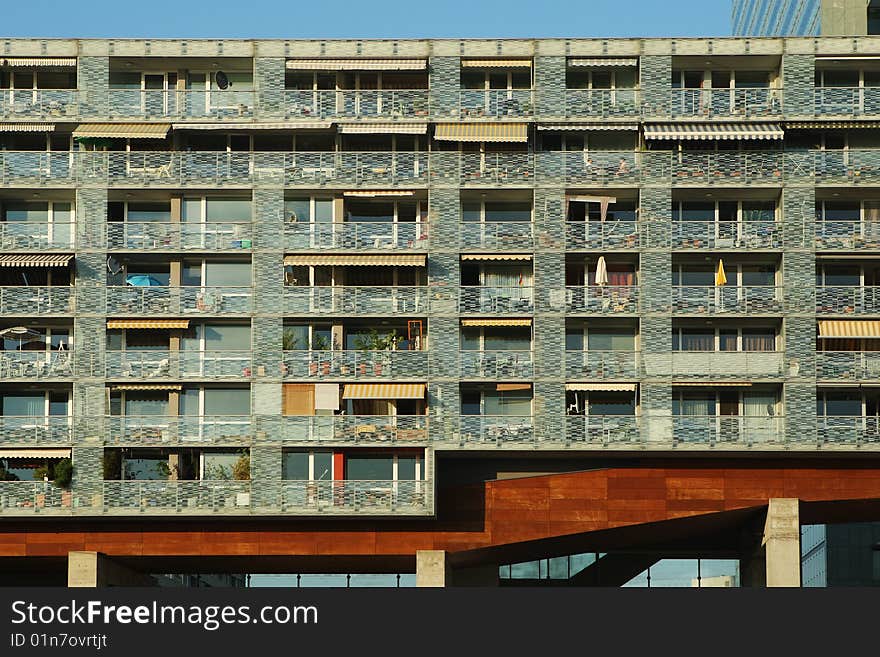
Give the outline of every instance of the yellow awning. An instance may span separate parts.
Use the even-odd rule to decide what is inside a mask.
[[[532,63],[530,59],[524,58],[491,59],[487,58],[480,58],[478,59],[461,59],[461,68],[530,68]]]
[[[293,58],[286,61],[286,68],[293,70],[319,70],[323,71],[340,70],[352,70],[356,71],[377,70],[387,71],[396,70],[425,70],[427,66],[427,59],[354,59],[350,58],[342,59]]]
[[[425,399],[426,384],[422,383],[414,384],[410,383],[358,383],[344,385],[343,399]]]
[[[0,123],[0,132],[51,132],[55,130],[55,125],[50,123]]]
[[[819,338],[880,338],[880,320],[819,320]]]
[[[528,383],[500,383],[496,385],[496,391],[501,392],[510,391],[531,390],[532,386]]]
[[[127,391],[178,391],[182,390],[182,385],[178,384],[119,384],[112,387],[116,390]]]
[[[423,267],[426,263],[426,255],[319,255],[291,255],[284,258],[284,265],[314,265],[363,266],[412,266]]]
[[[591,391],[614,392],[635,392],[637,389],[637,384],[633,383],[625,383],[605,382],[603,383],[570,383],[565,385],[566,391]]]
[[[298,121],[296,122],[273,122],[251,123],[177,123],[173,124],[173,130],[222,130],[226,131],[239,130],[271,130],[275,131],[286,130],[319,129],[328,129],[332,127],[332,122],[322,121]]]
[[[47,458],[69,458],[71,454],[71,449],[67,448],[25,448],[23,449],[0,449],[0,460],[5,459]]]
[[[462,261],[532,261],[532,255],[524,254],[464,254],[460,256]]]
[[[107,321],[106,329],[185,329],[189,328],[189,320],[163,319],[118,319]]]
[[[71,68],[76,66],[77,61],[75,57],[64,58],[54,57],[6,57],[0,59],[0,65],[7,67],[27,67],[31,68],[38,67],[54,67]]]
[[[415,195],[414,190],[353,190],[343,192],[343,196],[350,197],[361,197],[365,198],[384,197],[410,197]]]
[[[468,142],[520,142],[524,143],[528,141],[528,123],[438,123],[435,128],[434,138],[438,140]]]
[[[341,134],[426,134],[427,130],[427,123],[409,123],[400,122],[396,123],[364,123],[338,124],[338,132]]]
[[[171,124],[110,123],[95,123],[91,124],[80,124],[73,132],[73,138],[110,138],[153,139],[164,139],[171,128]]]
[[[460,324],[464,327],[529,327],[532,323],[532,319],[463,319]]]
[[[64,255],[26,255],[16,254],[14,255],[0,255],[0,267],[63,267],[68,265],[74,256],[66,254]]]

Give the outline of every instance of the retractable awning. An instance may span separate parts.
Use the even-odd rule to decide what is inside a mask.
[[[0,255],[0,267],[67,267],[74,256],[69,254],[41,255],[17,255]]]
[[[173,130],[222,130],[226,131],[237,130],[269,130],[278,131],[285,130],[328,129],[332,127],[332,122],[322,121],[301,121],[297,122],[278,122],[256,123],[177,123],[173,124]]]
[[[71,449],[67,448],[27,448],[23,449],[4,449],[0,450],[0,459],[19,459],[42,458],[69,458],[71,454]]]
[[[784,138],[784,132],[780,124],[764,123],[683,123],[679,124],[661,124],[645,125],[645,139],[664,140],[776,140]]]
[[[55,130],[55,125],[50,123],[0,123],[0,132],[51,132]]]
[[[638,58],[610,58],[603,57],[599,58],[569,58],[567,63],[569,67],[588,68],[623,67],[634,67],[638,66]]]
[[[65,68],[75,68],[77,61],[75,57],[64,58],[54,57],[0,57],[0,65],[7,67],[24,67],[31,68],[42,67]]]
[[[342,196],[351,197],[362,197],[366,198],[381,197],[410,197],[415,195],[414,190],[354,190],[350,191],[344,191]]]
[[[880,338],[880,320],[819,320],[819,338]]]
[[[530,58],[507,58],[503,59],[479,58],[468,58],[466,59],[461,59],[460,64],[461,68],[530,68],[532,63]]]
[[[580,132],[587,131],[637,131],[639,127],[638,124],[630,123],[553,123],[551,124],[538,124],[536,128],[540,131],[576,131]]]
[[[440,123],[435,126],[434,139],[442,141],[477,142],[528,142],[528,123]]]
[[[604,196],[582,195],[569,195],[565,198],[570,202],[588,202],[599,203],[606,202],[610,204],[616,203],[616,197]]]
[[[622,383],[606,382],[604,383],[570,383],[565,385],[566,391],[591,391],[614,392],[635,392],[637,389],[637,384],[633,383]]]
[[[119,319],[115,320],[108,320],[106,328],[109,329],[185,329],[189,328],[189,320],[163,319]]]
[[[693,387],[706,388],[729,387],[751,387],[753,383],[745,381],[714,381],[710,382],[702,381],[673,381],[672,385],[679,387]]]
[[[426,134],[427,130],[427,123],[401,123],[378,123],[338,124],[338,132],[341,134]]]
[[[183,386],[178,384],[120,384],[113,386],[113,389],[123,391],[181,391]]]
[[[426,387],[424,383],[413,384],[389,383],[368,383],[366,384],[346,384],[344,388],[343,399],[424,399]]]
[[[532,261],[532,255],[524,254],[464,254],[460,257],[462,261]]]
[[[94,123],[92,124],[80,124],[73,132],[73,138],[99,138],[164,139],[172,128],[171,124],[106,123]]]
[[[339,59],[294,58],[286,60],[286,68],[294,70],[319,70],[324,71],[347,70],[363,71],[370,70],[380,70],[384,71],[397,70],[427,70],[427,59],[354,59],[350,58]]]
[[[530,327],[532,323],[531,319],[465,319],[460,322],[463,327]]]
[[[496,385],[496,392],[505,392],[527,390],[531,390],[532,388],[531,384],[527,383],[500,383]]]
[[[426,265],[426,255],[319,255],[291,255],[284,258],[284,265],[311,265],[315,266],[322,265],[353,266],[414,266],[421,267]]]
[[[804,121],[802,122],[788,122],[784,125],[789,129],[875,129],[880,128],[880,121]]]

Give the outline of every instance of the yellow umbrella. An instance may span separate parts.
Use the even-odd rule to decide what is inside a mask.
[[[726,274],[724,269],[723,260],[719,259],[717,270],[715,276],[715,286],[723,286],[727,284],[727,279]]]

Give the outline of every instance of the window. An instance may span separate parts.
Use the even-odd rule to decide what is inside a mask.
[[[523,383],[523,387],[513,385],[511,388],[499,390],[495,388],[465,389],[461,391],[461,415],[502,416],[530,416],[532,412],[532,401],[533,393],[531,387]],[[504,388],[504,383],[497,386]]]
[[[303,198],[294,198],[285,201],[285,215],[288,222],[293,223],[305,222],[328,223],[334,221],[334,203],[333,199],[326,199],[311,197],[305,197]]]
[[[566,89],[583,89],[608,90],[625,89],[630,90],[637,87],[637,67],[603,68],[585,68],[575,67],[568,69],[566,76]]]
[[[345,455],[345,480],[374,481],[413,481],[422,479],[422,460],[420,456],[412,455],[382,454],[371,454],[367,455]]]
[[[747,352],[776,352],[776,331],[772,328],[674,328],[673,333],[673,351],[713,352],[717,351],[732,352],[740,351]]]
[[[282,467],[282,476],[284,480],[309,481],[331,481],[336,478],[333,465],[333,453],[328,451],[286,451],[283,456]]]
[[[491,351],[531,351],[531,329],[527,327],[463,327],[461,331],[460,350]]]

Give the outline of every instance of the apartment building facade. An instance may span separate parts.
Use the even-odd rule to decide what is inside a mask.
[[[737,36],[827,36],[870,35],[880,33],[880,5],[872,0],[734,0],[732,7],[732,33]]]

